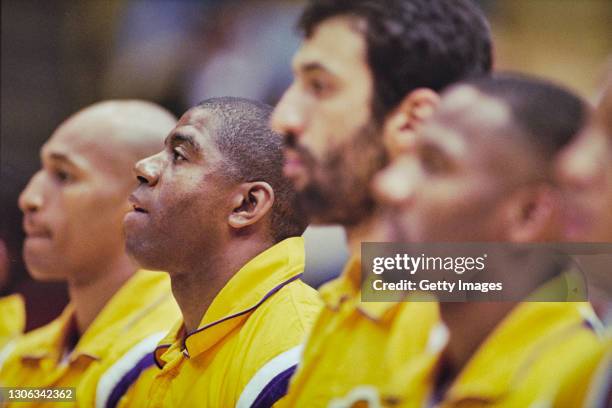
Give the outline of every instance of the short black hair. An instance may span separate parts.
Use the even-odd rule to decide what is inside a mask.
[[[584,127],[589,115],[589,107],[587,102],[571,91],[561,85],[556,84],[548,80],[516,73],[500,73],[489,77],[475,78],[462,82],[462,84],[471,86],[484,95],[499,99],[508,106],[511,114],[511,126],[522,134],[528,142],[538,148],[541,154],[551,158],[571,142],[572,138]]]
[[[222,170],[226,176],[237,182],[266,181],[273,188],[275,197],[271,214],[271,230],[273,241],[278,242],[289,237],[302,235],[308,223],[307,218],[298,201],[296,192],[290,181],[283,176],[283,164],[282,137],[271,130],[269,124],[272,107],[263,103],[243,98],[231,97],[210,98],[199,103],[196,107],[213,113],[213,141],[223,157]]]
[[[468,77],[486,75],[492,70],[492,44],[489,26],[482,10],[469,0],[311,0],[305,9],[298,23],[306,38],[310,37],[319,24],[332,17],[345,16],[365,21],[364,37],[367,49],[367,62],[373,76],[374,96],[372,102],[373,118],[380,123],[402,100],[412,90],[422,87],[430,88],[438,92],[452,83]]]

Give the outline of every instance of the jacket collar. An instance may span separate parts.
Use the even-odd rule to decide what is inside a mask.
[[[140,319],[145,317],[150,308],[164,301],[171,295],[168,276],[164,273],[141,270],[133,275],[111,298],[78,341],[74,349],[69,354],[68,361],[72,362],[81,357],[87,357],[94,360],[98,360],[104,356],[112,343],[136,322]],[[69,339],[77,334],[74,305],[70,303],[58,318],[40,330],[36,336],[36,345],[31,347],[37,351],[23,353],[23,359],[40,359],[50,357],[56,361],[60,360],[66,350]],[[27,335],[24,342],[28,342]],[[24,343],[24,350],[28,349]]]
[[[243,323],[253,311],[265,301],[289,283],[300,278],[304,269],[304,243],[302,237],[293,237],[276,244],[258,255],[242,267],[228,282],[216,296],[204,315],[197,330],[185,336],[185,328],[182,320],[176,324],[167,337],[163,339],[155,351],[156,363],[162,367],[169,361],[164,357],[166,350],[180,348],[187,357],[194,357],[209,349],[235,328]]]
[[[463,400],[494,401],[501,399],[510,392],[515,382],[543,348],[564,339],[569,333],[589,325],[592,319],[597,319],[588,303],[566,302],[523,302],[516,306],[489,336],[471,359],[447,392],[443,406],[456,404]]]
[[[341,305],[345,302],[354,306],[357,310],[370,319],[377,321],[388,319],[393,315],[392,310],[397,307],[398,302],[365,302],[361,300],[361,259],[360,255],[354,255],[348,261],[343,271],[339,277],[321,287],[319,291],[322,298],[326,306],[330,309],[336,311],[340,309]]]

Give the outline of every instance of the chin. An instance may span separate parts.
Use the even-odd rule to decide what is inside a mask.
[[[67,280],[67,276],[61,271],[63,269],[50,267],[47,265],[37,265],[34,263],[26,261],[27,271],[28,269],[29,274],[34,280],[42,282],[63,282]]]
[[[127,235],[125,241],[125,250],[128,256],[138,263],[139,265],[143,265],[146,261],[147,257],[147,251],[143,247],[142,241],[134,239]]]
[[[137,263],[140,267],[151,270],[165,270],[164,266],[166,263],[162,256],[160,256],[161,252],[150,244],[151,241],[141,239],[137,239],[133,237],[126,236],[125,246],[126,252],[131,259]]]

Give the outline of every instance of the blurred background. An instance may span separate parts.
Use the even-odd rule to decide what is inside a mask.
[[[298,0],[202,0],[196,1],[146,0],[2,0],[1,33],[2,48],[0,170],[0,237],[5,242],[8,265],[0,265],[0,279],[5,269],[9,275],[8,283],[0,286],[0,295],[18,290],[27,297],[28,329],[40,326],[55,317],[67,302],[66,288],[61,284],[39,284],[29,279],[21,260],[21,217],[16,204],[18,195],[39,165],[38,152],[41,145],[67,116],[96,101],[112,98],[140,98],[155,101],[180,116],[187,108],[208,97],[229,95],[247,97],[275,104],[291,80],[290,60],[300,41],[294,27],[303,3]],[[489,17],[494,35],[496,68],[536,74],[560,81],[587,98],[594,99],[606,60],[612,51],[612,0],[479,0]],[[342,229],[332,227],[311,229],[307,233],[307,281],[316,286],[338,273],[347,255]]]

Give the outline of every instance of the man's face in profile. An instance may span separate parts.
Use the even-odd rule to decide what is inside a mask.
[[[108,118],[95,113],[81,113],[64,123],[45,144],[41,150],[42,168],[32,177],[20,196],[19,205],[24,214],[24,227],[26,234],[23,252],[27,268],[35,278],[45,280],[63,280],[69,278],[88,281],[88,265],[97,262],[103,264],[115,254],[123,250],[121,227],[123,217],[128,210],[127,198],[131,185],[129,178],[129,167],[116,158],[121,154],[122,145],[114,138],[105,136],[114,131]]]
[[[170,271],[185,268],[192,260],[192,254],[215,245],[227,224],[226,215],[231,212],[226,198],[230,184],[220,171],[221,155],[212,138],[215,119],[209,111],[197,107],[184,114],[166,139],[164,150],[137,163],[134,170],[141,185],[130,196],[132,211],[125,216],[124,225],[128,253],[145,267]]]
[[[374,203],[367,188],[372,177],[384,164],[385,154],[378,127],[373,120],[371,112],[373,81],[366,59],[366,44],[359,30],[359,22],[342,16],[323,21],[304,42],[293,61],[294,81],[275,109],[272,119],[273,129],[285,136],[285,161],[284,172],[293,182],[300,194],[300,198],[315,222],[326,223],[336,222],[346,225],[354,224],[362,220],[372,211]]]
[[[376,179],[374,188],[381,203],[388,208],[390,223],[396,234],[389,239],[407,242],[478,241],[503,240],[503,221],[501,215],[504,199],[507,195],[513,180],[521,180],[521,169],[530,167],[521,163],[528,158],[520,146],[496,134],[510,121],[510,113],[507,107],[497,99],[486,96],[469,86],[462,85],[448,91],[444,96],[437,111],[429,122],[425,123],[418,133],[413,145],[396,158]]]
[[[612,130],[606,126],[606,118],[612,117],[612,91],[609,90],[591,121],[581,132],[570,145],[565,148],[559,156],[556,165],[558,182],[564,187],[567,206],[565,213],[565,237],[568,241],[599,242],[612,242]]]

